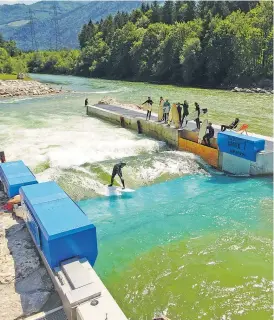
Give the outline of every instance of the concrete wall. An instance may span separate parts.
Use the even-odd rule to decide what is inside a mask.
[[[181,129],[180,131],[179,129],[179,137],[190,141],[198,143],[198,132],[185,129]],[[217,139],[216,138],[212,138],[210,139],[211,145],[212,148],[218,149],[217,143]]]
[[[217,142],[215,138],[212,139],[212,143],[213,149],[197,143],[198,137],[198,133],[184,129],[182,130],[178,130],[153,121],[146,121],[142,118],[132,118],[128,116],[124,116],[124,127],[138,132],[138,128],[137,121],[139,121],[143,133],[156,139],[164,141],[171,146],[177,149],[187,151],[198,155],[209,164],[226,172],[237,175],[268,175],[273,174],[273,152],[261,152],[257,154],[256,162],[249,161],[229,154],[220,152],[218,149]],[[88,115],[97,117],[110,122],[116,125],[122,126],[120,114],[93,106],[89,106],[87,110]]]
[[[219,159],[219,167],[222,171],[237,175],[269,175],[273,174],[273,153],[271,152],[266,153],[262,152],[258,153],[256,157],[256,162],[244,159],[225,153],[220,152]]]
[[[273,153],[271,152],[262,152],[258,153],[256,158],[256,162],[251,162],[250,169],[250,174],[253,175],[268,175],[273,174]]]
[[[243,159],[229,154],[220,152],[222,155],[222,161],[220,164],[220,168],[222,171],[237,175],[249,175],[250,173],[250,160]]]
[[[147,121],[142,118],[131,118],[127,116],[123,116],[124,120],[124,127],[138,132],[138,128],[137,121],[139,121],[141,126],[142,132],[143,133],[153,138],[164,141],[169,145],[178,148],[178,130],[153,121]],[[88,106],[88,115],[97,117],[115,124],[121,126],[121,116],[120,114],[93,106]]]
[[[218,159],[219,153],[217,149],[212,148],[181,138],[179,138],[179,142],[178,144],[179,150],[182,150],[190,152],[200,156],[203,159],[209,164],[217,169],[218,165]]]

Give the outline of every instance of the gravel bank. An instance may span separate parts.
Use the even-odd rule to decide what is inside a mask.
[[[43,84],[37,81],[33,81],[11,80],[0,80],[0,98],[3,97],[25,96],[35,96],[53,94],[61,93],[63,91],[58,89],[58,90],[53,88],[46,84]]]
[[[23,319],[29,315],[41,311],[45,311],[60,306],[61,304],[60,300],[54,289],[52,282],[42,262],[23,220],[20,219],[8,212],[4,212],[1,207],[8,200],[0,190],[0,310],[0,319],[6,320]]]

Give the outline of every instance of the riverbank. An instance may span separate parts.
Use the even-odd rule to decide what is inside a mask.
[[[47,85],[48,84],[43,84],[37,81],[31,80],[33,81],[11,80],[0,80],[0,98],[3,97],[34,96],[45,95],[61,93],[63,89],[54,89],[54,88]]]
[[[41,311],[45,311],[60,306],[61,302],[55,290],[46,270],[41,261],[37,251],[23,220],[16,217],[9,212],[4,212],[1,207],[8,200],[0,190],[0,307],[1,311],[0,319],[7,320],[22,319],[29,315]]]
[[[16,80],[18,79],[18,75],[14,74],[0,74],[0,80]],[[28,76],[24,75],[22,80],[27,81],[33,80]]]

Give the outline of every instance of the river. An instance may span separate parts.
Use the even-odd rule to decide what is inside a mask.
[[[272,204],[273,184],[271,178],[232,178],[206,167],[200,159],[190,154],[171,150],[163,143],[85,115],[84,100],[87,96],[92,104],[106,95],[125,103],[141,103],[150,95],[156,102],[161,95],[174,101],[187,99],[192,104],[196,101],[209,109],[210,119],[217,123],[228,122],[236,116],[250,125],[251,131],[271,136],[272,126],[272,96],[197,89],[61,76],[31,75],[36,79],[73,91],[59,95],[43,97],[10,98],[0,100],[0,144],[8,161],[21,159],[35,172],[39,182],[51,180],[57,181],[83,209],[97,228],[99,253],[95,268],[128,317],[135,320],[150,319],[158,313],[163,313],[172,319],[269,319],[272,312]],[[133,195],[114,198],[103,197],[113,164],[120,160],[127,161],[124,173],[127,186],[137,190]]]

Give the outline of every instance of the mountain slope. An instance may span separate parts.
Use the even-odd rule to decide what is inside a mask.
[[[78,47],[78,35],[83,25],[91,19],[93,21],[98,21],[110,14],[114,14],[118,11],[125,11],[129,12],[141,5],[141,1],[94,1],[88,2],[64,1],[42,1],[31,5],[4,5],[0,6],[0,33],[2,33],[5,39],[11,39],[16,41],[19,48],[25,50],[29,50],[33,49],[32,44],[32,34],[34,34],[38,49],[54,49],[56,46],[56,30],[58,30],[58,35],[57,47],[74,48]],[[33,33],[31,30],[30,15],[29,10],[30,8],[33,18]],[[54,6],[57,13],[54,16]],[[56,20],[58,25],[57,29],[55,28]]]

